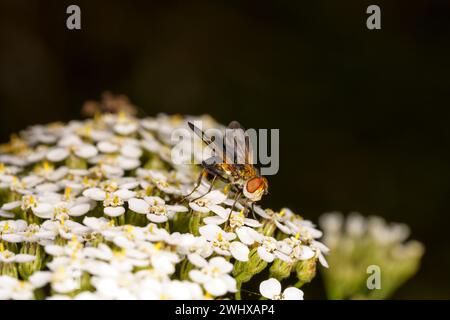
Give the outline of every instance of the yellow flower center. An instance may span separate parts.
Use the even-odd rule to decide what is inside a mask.
[[[47,172],[53,171],[54,167],[54,166],[47,161],[44,161],[43,165],[43,169],[46,173]]]
[[[64,198],[65,200],[69,200],[71,198],[72,188],[68,186],[65,189]]]

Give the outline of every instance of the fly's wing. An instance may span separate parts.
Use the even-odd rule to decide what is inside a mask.
[[[190,129],[208,146],[212,145],[210,146],[212,147],[214,151],[216,156],[215,156],[213,161],[216,163],[221,163],[219,162],[227,163],[227,156],[222,147],[216,142],[209,137],[200,129],[190,122],[188,122]]]
[[[244,128],[236,121],[232,121],[229,125],[226,131],[225,138],[225,146],[226,154],[227,158],[232,160],[234,164],[242,164],[253,165],[253,153],[251,141],[249,136],[245,132]]]

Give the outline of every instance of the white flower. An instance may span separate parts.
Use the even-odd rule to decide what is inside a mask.
[[[223,257],[214,257],[208,261],[200,259],[196,260],[196,266],[203,268],[200,270],[191,270],[189,273],[190,278],[194,281],[203,285],[206,291],[215,296],[221,296],[229,292],[236,292],[236,280],[229,275],[233,268],[233,265],[225,260]]]
[[[264,236],[257,240],[259,240],[260,245],[257,250],[258,254],[260,258],[267,262],[273,262],[274,259],[277,258],[287,262],[291,262],[291,260],[286,254],[281,251],[282,243],[271,237]]]
[[[232,255],[236,260],[246,262],[244,261],[248,261],[249,251],[247,246],[241,242],[237,241],[231,241],[236,238],[236,234],[232,233],[226,232],[216,225],[210,224],[211,225],[206,225],[199,228],[200,234],[205,237],[207,241],[211,242],[214,251],[219,254],[227,256]]]
[[[34,242],[38,242],[41,244],[43,244],[54,239],[55,237],[55,233],[41,229],[41,226],[36,224],[30,224],[24,229],[19,231],[17,230],[12,233],[5,233],[0,236],[0,240],[1,239],[7,242],[16,243],[27,242],[29,243]]]
[[[177,176],[173,172],[169,174],[161,170],[149,170],[138,168],[136,172],[137,177],[141,179],[141,187],[145,190],[153,186],[155,186],[161,191],[167,194],[176,195],[180,195],[184,194],[183,189],[176,185],[173,180],[177,180]]]
[[[54,256],[63,256],[70,257],[74,259],[80,257],[80,258],[84,256],[83,251],[83,244],[81,243],[74,237],[72,240],[67,243],[67,245],[60,245],[50,244],[45,246],[45,250],[47,254]]]
[[[69,169],[65,166],[61,166],[56,169],[54,167],[50,162],[44,161],[42,165],[35,167],[34,172],[37,176],[41,177],[48,181],[51,181],[55,182],[62,179],[64,177],[69,173]]]
[[[5,264],[14,263],[23,263],[30,262],[34,260],[35,260],[35,256],[28,254],[16,254],[4,248],[3,243],[0,243],[0,263],[7,263]]]
[[[77,239],[82,239],[83,235],[89,232],[89,228],[88,228],[77,222],[68,219],[68,217],[61,216],[58,220],[48,220],[44,222],[41,226],[41,231],[48,231],[60,236],[64,239],[69,240],[73,239],[74,237]]]
[[[346,226],[346,231],[350,236],[355,237],[360,237],[364,235],[366,231],[367,227],[367,223],[365,219],[361,214],[357,213],[351,213],[347,218],[345,228]]]
[[[80,270],[72,268],[69,266],[60,265],[54,267],[53,271],[39,271],[30,276],[29,280],[34,286],[38,287],[42,287],[49,283],[54,291],[64,294],[72,292],[80,288],[80,278],[81,274]]]
[[[342,214],[338,212],[329,212],[331,213],[326,213],[320,216],[320,225],[324,230],[327,234],[327,235],[332,234],[334,235],[340,232],[342,229],[344,218]]]
[[[59,162],[65,160],[73,151],[73,154],[80,158],[87,159],[91,158],[97,155],[98,151],[96,147],[92,145],[84,143],[75,137],[73,141],[69,141],[69,138],[67,141],[63,141],[59,144],[65,146],[60,146],[50,149],[47,154],[47,159],[52,162]]]
[[[290,237],[283,240],[279,243],[279,247],[282,252],[288,255],[290,255],[294,258],[298,260],[309,260],[315,256],[315,252],[309,246],[302,243],[298,236],[294,237]]]
[[[107,230],[111,230],[115,228],[114,224],[112,220],[109,220],[103,217],[99,218],[93,217],[89,217],[85,216],[83,220],[83,224],[91,230],[97,232],[101,232]]]
[[[122,121],[124,122],[120,122],[114,126],[114,130],[118,133],[125,136],[125,135],[129,135],[135,132],[138,128],[138,124],[134,122],[128,122]]]
[[[226,199],[226,195],[220,191],[214,190],[200,198],[192,201],[188,205],[195,211],[204,213],[208,213],[211,211],[215,213],[222,218],[227,217],[228,213],[226,209],[218,204],[223,203]],[[195,192],[194,194],[190,196],[191,199],[195,199],[199,196],[199,192]]]
[[[51,219],[62,214],[67,214],[67,215],[76,217],[84,215],[94,207],[96,203],[84,197],[79,197],[70,199],[67,192],[64,197],[57,195],[50,197],[41,197],[38,199],[39,203],[32,209],[34,214],[39,217],[45,219]],[[69,200],[63,200],[65,196]]]
[[[203,295],[202,290],[199,284],[188,281],[177,281],[179,280],[164,281],[162,282],[147,276],[141,280],[141,284],[137,290],[136,296],[140,299],[151,300],[195,300],[202,299]]]
[[[89,257],[94,258],[108,262],[109,265],[121,273],[125,272],[129,272],[138,267],[148,267],[150,263],[148,255],[133,248],[122,248],[113,250],[105,244],[100,244],[97,249],[91,247],[85,248],[83,254]]]
[[[97,148],[100,152],[108,154],[111,153],[115,153],[119,151],[120,149],[120,147],[116,144],[114,142],[108,141],[101,141],[97,144]]]
[[[265,297],[272,300],[303,300],[303,293],[299,288],[292,287],[286,288],[281,294],[281,285],[279,281],[273,278],[271,278],[262,282],[259,287],[261,295]]]
[[[17,234],[19,232],[24,231],[27,227],[27,222],[23,220],[3,220],[5,221],[0,221],[0,239],[1,239],[5,240],[5,236]]]
[[[301,216],[295,214],[289,209],[286,208],[281,210],[286,218],[285,224],[291,229],[291,234],[295,235],[299,233],[302,240],[307,240],[316,239],[322,237],[323,233],[319,230],[316,227],[311,221],[303,219]]]
[[[367,224],[367,228],[370,235],[379,243],[383,245],[390,245],[396,243],[400,243],[404,241],[409,237],[410,233],[409,227],[407,225],[399,223],[392,223],[388,225],[382,218],[378,217],[369,217]],[[356,219],[350,215],[347,219],[347,221]],[[350,234],[352,232],[346,231]]]
[[[180,205],[166,205],[164,200],[159,197],[152,196],[154,197],[144,197],[144,199],[133,198],[128,201],[130,210],[142,214],[146,214],[148,219],[153,222],[158,223],[164,222],[175,213],[180,212],[185,212],[189,210],[185,207]]]
[[[105,214],[112,217],[116,217],[124,214],[125,212],[124,203],[131,198],[135,196],[135,192],[131,191],[127,189],[120,189],[114,192],[110,192],[103,190],[99,188],[89,188],[83,192],[83,195],[88,198],[97,201],[103,201],[104,209]]]
[[[235,212],[229,213],[232,210],[228,209],[226,217],[217,216],[207,217],[202,220],[207,224],[215,224],[220,225],[228,221],[231,229],[237,234],[241,242],[247,245],[252,245],[257,239],[261,237],[259,233],[252,228],[260,227],[261,225],[257,220],[246,218],[244,215],[243,210],[240,212]]]
[[[123,145],[120,151],[122,156],[128,158],[139,159],[142,155],[143,153],[139,146],[138,146],[131,144],[126,144],[124,145]]]
[[[194,264],[196,263],[194,262],[199,256],[203,258],[209,257],[213,252],[211,243],[206,240],[203,236],[199,237],[195,237],[194,235],[188,233],[184,234],[176,233],[172,233],[166,241],[172,245],[176,245],[179,253],[183,255],[187,255],[187,258]]]
[[[19,280],[10,276],[2,275],[0,278],[0,300],[10,300],[8,299],[17,300],[30,300],[34,298],[34,291],[35,287],[28,282]]]
[[[100,277],[94,276],[91,280],[92,285],[96,288],[98,294],[108,299],[119,300],[132,300],[136,299],[135,295],[132,292],[132,288],[135,284],[135,280],[132,273],[120,273],[113,277]]]
[[[282,210],[278,213],[268,209],[265,210],[258,206],[257,205],[253,207],[255,212],[262,217],[272,222],[276,225],[279,230],[286,234],[291,234],[292,232],[290,228],[285,225],[287,219],[285,215],[286,211]]]

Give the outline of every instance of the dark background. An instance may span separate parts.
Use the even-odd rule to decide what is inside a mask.
[[[32,124],[78,118],[81,105],[86,99],[97,99],[104,90],[126,94],[150,116],[160,112],[190,114],[208,113],[224,124],[235,118],[248,128],[280,128],[281,146],[280,173],[270,178],[271,193],[264,204],[277,209],[286,205],[315,222],[320,213],[332,210],[353,211],[381,215],[392,221],[404,221],[412,227],[413,237],[425,243],[427,249],[421,271],[396,294],[395,298],[450,298],[449,211],[450,174],[449,123],[450,29],[450,1],[320,1],[281,0],[265,1],[75,1],[0,0],[0,133],[2,142],[12,133]],[[366,9],[369,4],[379,4],[382,10],[382,30],[370,31],[365,27]],[[66,7],[71,4],[80,5],[82,14],[82,31],[66,30]],[[319,279],[305,289],[307,297],[322,298],[323,294]]]

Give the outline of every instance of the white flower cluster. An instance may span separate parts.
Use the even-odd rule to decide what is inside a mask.
[[[329,299],[385,299],[391,296],[399,286],[416,273],[419,267],[420,260],[424,252],[424,247],[420,242],[413,240],[407,240],[410,232],[408,225],[397,223],[387,223],[382,217],[372,216],[367,218],[357,213],[352,213],[345,218],[341,213],[335,212],[322,215],[320,219],[320,224],[324,231],[324,242],[331,248],[331,253],[328,258],[333,271],[324,270],[325,285]],[[370,290],[366,282],[371,270],[380,270],[379,280],[376,290]]]
[[[186,126],[186,121],[202,121],[205,126],[222,127],[208,117],[187,117],[162,115],[140,119],[125,113],[105,113],[88,120],[34,126],[11,138],[10,142],[0,147],[0,299],[200,299],[240,297],[241,285],[270,265],[271,280],[261,283],[261,294],[268,298],[303,298],[303,293],[297,288],[287,288],[282,295],[280,281],[296,271],[302,285],[314,278],[316,261],[326,264],[323,254],[328,252],[328,248],[316,240],[321,234],[310,221],[304,220],[287,208],[277,212],[255,206],[253,218],[247,217],[249,210],[234,201],[222,183],[216,182],[211,192],[207,193],[210,186],[206,183],[185,199],[194,186],[201,168],[194,165],[176,165],[171,158],[171,134],[175,129]]]

